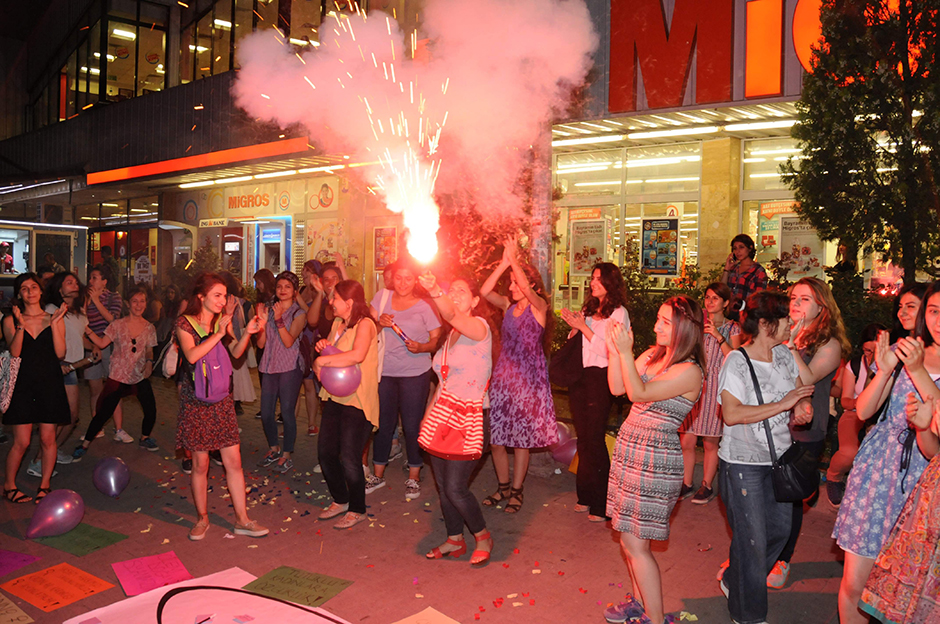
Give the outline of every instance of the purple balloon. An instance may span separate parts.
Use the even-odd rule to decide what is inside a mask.
[[[564,464],[569,465],[572,461],[577,450],[577,439],[574,438],[562,443],[553,448],[552,453],[553,458],[557,461]]]
[[[354,365],[341,368],[333,367],[325,367],[321,368],[319,378],[322,385],[331,395],[339,397],[344,397],[352,395],[361,383],[361,371],[358,365]],[[321,355],[331,355],[343,352],[332,344],[322,348]]]
[[[98,461],[93,472],[93,482],[96,488],[102,493],[112,497],[117,497],[125,489],[129,482],[130,478],[130,471],[126,464],[122,459],[115,457],[106,457]]]
[[[45,496],[36,507],[26,535],[30,539],[55,536],[69,532],[81,522],[84,514],[84,501],[77,492],[66,489],[60,489],[53,491]]]
[[[554,448],[563,444],[572,439],[571,431],[569,427],[566,423],[559,422],[557,423],[558,435],[558,442],[552,447]]]

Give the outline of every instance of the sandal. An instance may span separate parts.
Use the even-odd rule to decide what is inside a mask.
[[[498,487],[497,492],[492,495],[486,497],[481,503],[485,506],[492,507],[503,501],[508,499],[511,489],[511,485],[510,481],[505,483],[498,483]]]
[[[481,541],[490,540],[490,551],[485,551],[476,547],[472,554],[470,562],[473,567],[482,567],[489,563],[492,551],[494,545],[491,534],[486,530],[483,535],[475,536],[477,545],[479,545]]]
[[[3,489],[3,497],[9,502],[17,504],[28,503],[33,499],[15,487],[11,489]]]
[[[37,491],[37,494],[34,500],[35,504],[39,504],[41,500],[43,500],[47,494],[52,493],[52,487],[44,488],[40,487]]]
[[[523,491],[523,487],[517,488],[511,488],[508,500],[511,501],[507,503],[505,507],[504,513],[512,514],[516,513],[520,510],[524,500]],[[511,502],[514,498],[517,502],[515,503]]]
[[[436,547],[426,554],[426,559],[440,559],[448,556],[458,558],[465,554],[467,552],[467,548],[465,540],[452,540],[449,536],[445,543],[459,547],[453,550],[445,552],[441,551],[440,547]]]

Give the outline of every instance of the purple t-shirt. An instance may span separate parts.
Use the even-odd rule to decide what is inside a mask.
[[[406,310],[395,310],[392,306],[393,294],[389,292],[384,309],[380,309],[383,291],[380,290],[370,303],[379,316],[386,313],[393,316],[395,323],[399,326],[409,339],[421,343],[428,342],[431,331],[440,327],[440,322],[429,304],[422,299]],[[428,371],[431,367],[431,353],[410,353],[401,337],[390,328],[382,328],[385,338],[385,350],[382,377],[415,377]]]

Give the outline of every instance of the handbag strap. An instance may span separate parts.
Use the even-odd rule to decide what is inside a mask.
[[[744,357],[749,369],[752,381],[758,401],[758,405],[763,405],[764,401],[756,373],[750,358],[743,346],[738,348]],[[773,465],[776,465],[778,461],[770,430],[766,419],[762,423],[767,439]]]
[[[452,328],[447,337],[442,350],[441,375],[442,379],[441,388],[442,390],[446,389],[446,383],[449,371],[449,367],[447,363],[448,353],[450,349],[450,340],[455,330]],[[488,379],[481,397],[486,396],[490,384],[491,378]]]

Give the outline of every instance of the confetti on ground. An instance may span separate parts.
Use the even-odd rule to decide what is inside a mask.
[[[415,597],[419,599],[424,598],[424,595],[416,592]]]
[[[170,541],[170,540],[166,538],[160,543],[164,545],[169,543]]]
[[[149,523],[148,523],[147,527],[145,530],[141,530],[140,533],[149,533],[151,530],[153,525]]]
[[[532,574],[541,574],[541,570],[539,569],[533,569],[532,572]]]

